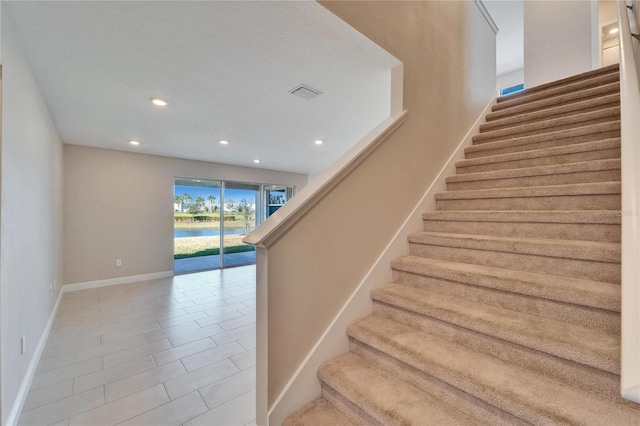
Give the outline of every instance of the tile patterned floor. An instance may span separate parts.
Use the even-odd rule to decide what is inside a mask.
[[[64,296],[22,412],[19,425],[143,425],[147,426],[250,425],[255,423],[255,265],[177,276],[173,278],[68,293]]]
[[[174,271],[176,274],[191,273],[191,272],[208,270],[220,267],[220,255],[213,255],[209,256],[202,256],[190,258],[178,259],[174,260]],[[256,251],[249,251],[251,252],[232,253],[224,255],[224,259],[225,267],[239,266],[243,265],[254,264],[256,261]]]

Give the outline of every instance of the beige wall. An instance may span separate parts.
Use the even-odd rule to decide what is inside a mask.
[[[592,69],[594,51],[592,36],[592,30],[598,31],[592,28],[592,15],[593,9],[590,1],[555,0],[557,1],[524,1],[524,74],[525,86],[530,88],[540,84],[588,71]]]
[[[2,341],[1,354],[2,424],[6,424],[11,411],[19,408],[16,404],[19,389],[35,356],[36,346],[54,306],[62,279],[62,169],[63,165],[62,142],[20,46],[18,35],[8,12],[4,10],[2,14],[2,65],[3,69],[2,112],[2,171],[1,194],[2,214],[0,222],[0,321]],[[26,336],[26,353],[20,354],[20,336]],[[50,289],[55,279],[58,287],[51,295]]]
[[[616,0],[599,0],[599,18],[598,20],[600,25],[604,24],[617,19],[617,13]]]
[[[404,104],[409,113],[407,121],[388,139],[268,250],[268,406],[272,404],[317,340],[431,183],[446,160],[493,96],[495,89],[495,36],[472,2],[394,1],[373,2],[363,1],[320,2],[330,10],[404,62]]]
[[[307,184],[307,175],[280,172],[195,161],[70,145],[64,145],[65,168],[64,175],[65,188],[64,207],[64,284],[85,282],[169,271],[173,271],[173,219],[174,177],[186,177],[294,185],[299,189]],[[122,259],[123,265],[117,268],[114,263],[117,258]]]

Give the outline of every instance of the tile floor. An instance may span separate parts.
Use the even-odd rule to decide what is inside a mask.
[[[249,425],[255,423],[255,265],[177,276],[173,278],[73,292],[64,295],[19,421],[19,425],[173,425]]]
[[[196,271],[201,271],[220,267],[220,255],[213,255],[209,256],[202,256],[190,258],[178,259],[174,260],[174,271],[176,274],[189,273]],[[246,252],[226,254],[224,256],[225,267],[238,266],[250,264],[254,264],[256,261],[256,254],[255,250],[250,252]]]

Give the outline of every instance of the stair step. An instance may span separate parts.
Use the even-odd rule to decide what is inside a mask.
[[[479,424],[481,423],[453,407],[427,394],[416,387],[391,375],[376,369],[368,362],[354,353],[347,353],[331,360],[321,366],[318,373],[319,378],[328,386],[354,405],[361,409],[378,422],[385,424],[407,425],[424,423],[426,419],[434,425],[444,425]]]
[[[539,85],[511,94],[498,97],[497,102],[500,103],[516,98],[527,96],[531,94],[543,91],[560,86],[563,87],[575,82],[587,80],[609,74],[619,72],[619,68],[618,64],[608,66],[589,71],[550,82]]]
[[[297,412],[287,418],[283,425],[286,426],[315,426],[334,425],[355,426],[358,424],[350,419],[324,398],[320,398],[307,405]]]
[[[531,423],[525,421],[465,392],[407,364],[356,339],[349,339],[350,351],[358,355],[372,364],[376,369],[385,371],[415,386],[430,395],[485,423],[494,426],[531,426]],[[375,317],[393,320],[392,318],[382,317],[376,312]],[[375,423],[372,421],[360,423],[366,425]],[[383,305],[375,303],[374,310]],[[432,423],[419,423],[423,425]],[[400,312],[396,310],[390,313]]]
[[[510,277],[523,271],[430,258],[406,255],[406,259],[419,259],[415,261],[407,260],[393,265],[393,283],[400,284],[455,297],[465,298],[472,301],[567,323],[600,330],[616,335],[620,335],[620,306],[613,306],[620,298],[620,285],[595,281],[575,279],[568,283],[563,283],[564,277],[546,274],[546,279],[554,282],[551,284],[541,283],[535,275],[531,277],[527,276],[522,280],[513,282]],[[586,283],[586,289],[580,288],[581,295],[574,301],[567,295],[570,289]],[[482,268],[478,271],[482,274],[478,279],[466,278],[463,273],[470,271],[475,272],[475,267]],[[533,281],[534,289],[523,288],[523,281],[530,285],[529,281]],[[602,301],[595,300],[603,293],[606,300]],[[492,279],[498,280],[493,284]],[[599,305],[594,307],[588,305]]]
[[[573,211],[445,211],[430,211],[423,214],[424,224],[424,231],[469,234],[477,234],[579,240],[611,242],[620,242],[620,211],[583,210]]]
[[[584,124],[580,126],[569,129],[555,130],[550,132],[524,136],[516,135],[512,137],[506,137],[502,140],[491,141],[480,138],[474,138],[473,146],[491,143],[504,142],[509,142],[516,145],[529,145],[545,141],[581,137],[592,134],[601,135],[610,132],[614,132],[620,129],[620,119],[612,120],[602,123]],[[583,142],[584,140],[578,138],[578,141]]]
[[[391,284],[375,289],[371,294],[374,301],[397,307],[496,338],[614,374],[619,374],[620,349],[619,336],[598,330],[565,323],[494,306],[487,305],[462,298],[436,293],[397,284]]]
[[[600,123],[567,130],[560,131],[505,140],[474,145],[465,148],[465,158],[468,159],[526,151],[571,145],[616,138],[620,137],[620,121],[614,121],[612,122]]]
[[[598,97],[546,109],[511,116],[503,118],[498,118],[480,125],[480,132],[492,131],[493,130],[509,128],[552,118],[557,118],[569,116],[577,113],[581,113],[618,106],[620,105],[620,97],[619,92]]]
[[[620,288],[619,284],[568,277],[562,277],[536,272],[517,271],[517,270],[456,262],[438,259],[413,256],[406,256],[392,261],[391,267],[395,271],[404,272],[425,277],[429,277],[463,284],[525,295],[538,298],[616,312],[620,313]]]
[[[537,372],[516,366],[492,356],[484,354],[435,336],[421,332],[413,328],[397,322],[369,316],[349,326],[348,332],[351,337],[389,356],[419,372],[424,372],[430,376],[526,421],[537,424],[640,424],[639,411],[542,375]]]
[[[528,369],[537,373],[579,388],[587,391],[594,392],[613,401],[626,403],[620,396],[618,375],[597,369],[527,347],[487,335],[446,322],[434,317],[428,316],[396,306],[374,301],[373,316],[394,321],[410,326],[420,332],[429,334],[466,347],[477,352],[487,354],[514,365]],[[358,345],[356,340],[351,340],[351,350],[368,359],[367,354],[373,352]],[[415,383],[409,379],[413,375],[403,375],[402,379]],[[380,357],[376,357],[376,361],[381,361]],[[453,406],[460,406],[454,402]]]
[[[566,130],[604,122],[620,121],[620,106],[613,107],[571,115],[566,117],[554,118],[502,129],[498,129],[482,132],[472,137],[473,143],[478,144],[535,135],[546,134],[562,130]]]
[[[547,274],[616,283],[620,283],[620,244],[586,241],[488,236],[489,235],[452,234],[433,232],[421,232],[409,234],[410,255],[474,264],[532,272],[544,270]]]
[[[606,84],[619,82],[619,72],[613,72],[584,80],[580,80],[568,84],[551,87],[547,89],[541,90],[531,93],[525,93],[508,97],[499,98],[497,103],[492,107],[492,111],[496,111],[510,108],[544,99],[552,99],[558,96]]]
[[[620,138],[613,138],[596,141],[580,143],[569,145],[529,150],[460,160],[455,162],[457,173],[461,174],[524,168],[584,162],[598,160],[620,158]]]
[[[435,195],[437,210],[576,210],[620,210],[621,182],[599,182],[595,183],[572,184],[548,186],[452,191],[442,192]]]
[[[545,110],[557,107],[595,98],[602,96],[614,94],[619,94],[620,88],[619,81],[611,83],[561,95],[551,98],[544,99],[507,108],[501,108],[499,104],[493,106],[493,111],[486,116],[486,121],[488,122],[526,113]]]
[[[447,190],[453,191],[458,190],[483,189],[514,187],[541,186],[562,184],[619,181],[621,164],[620,159],[606,159],[583,162],[515,169],[511,169],[453,175],[446,178]]]

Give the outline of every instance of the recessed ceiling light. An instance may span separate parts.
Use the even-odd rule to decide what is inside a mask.
[[[619,28],[615,27],[613,28],[609,31],[609,34],[614,34],[618,32],[619,30]]]
[[[228,145],[229,143],[229,141],[225,140],[220,140],[219,143],[223,145]]]
[[[260,160],[258,159],[254,159],[253,162],[257,164],[258,163],[260,163]]]
[[[317,145],[321,145],[325,142],[323,140],[317,139],[319,140],[315,140],[314,143]]]
[[[136,140],[131,140],[128,142],[132,145],[136,146],[140,144],[140,142]]]
[[[168,104],[169,103],[165,100],[160,98],[154,98],[156,97],[152,98],[151,97],[151,101],[154,105],[159,106],[167,106]]]

